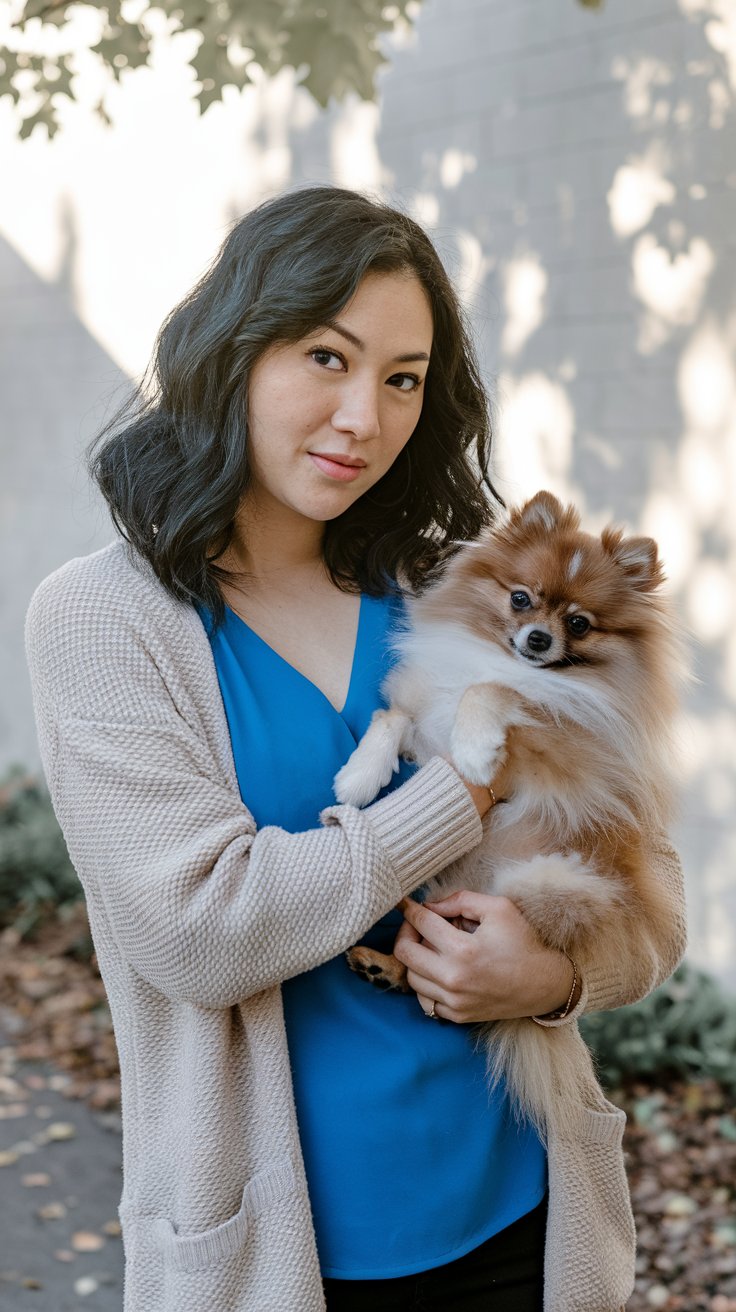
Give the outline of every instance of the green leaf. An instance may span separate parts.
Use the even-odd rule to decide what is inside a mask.
[[[301,71],[303,83],[321,106],[352,91],[368,100],[375,95],[376,72],[386,61],[378,46],[379,34],[392,31],[398,21],[409,21],[409,0],[400,0],[388,10],[384,0],[163,0],[156,6],[170,18],[173,31],[201,33],[202,40],[190,63],[200,83],[198,98],[202,109],[221,97],[224,85],[243,86],[251,80],[245,63],[234,64],[227,54],[234,41],[253,54],[253,60],[270,76],[287,66]],[[155,6],[151,5],[132,24],[120,16],[120,0],[80,0],[83,4],[106,15],[105,33],[89,48],[97,55],[113,80],[119,80],[123,70],[149,65],[151,40],[147,33],[146,14]],[[19,131],[26,137],[38,122],[45,122],[50,135],[58,127],[52,98],[57,91],[73,95],[67,78],[62,86],[41,73],[33,90],[44,98],[40,107],[24,117]],[[28,0],[18,24],[21,28],[32,16],[66,29],[69,0]],[[7,68],[0,72],[0,94],[10,94],[23,115],[29,96],[13,86],[14,56],[7,52]],[[79,50],[71,45],[63,56],[44,60],[47,72]],[[106,118],[103,103],[94,111]],[[38,49],[30,57],[42,59]]]
[[[125,69],[145,66],[148,62],[150,54],[150,39],[138,23],[122,22],[107,31],[96,45],[90,48],[100,55],[117,81]]]
[[[66,8],[69,0],[27,0],[19,24],[20,25],[24,24],[31,19],[41,17],[45,18],[46,14],[62,8]]]
[[[201,111],[205,111],[211,103],[221,98],[222,88],[227,85],[241,87],[250,81],[246,66],[242,65],[237,67],[230,61],[226,46],[204,39],[191,62],[201,86],[197,94]]]
[[[21,94],[14,84],[13,79],[19,68],[16,52],[4,49],[0,55],[0,96],[9,94],[17,105]]]

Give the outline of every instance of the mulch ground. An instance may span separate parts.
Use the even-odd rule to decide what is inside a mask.
[[[625,1142],[627,1166],[639,1239],[636,1288],[627,1312],[736,1312],[736,1115],[731,1101],[718,1084],[671,1081],[666,1086],[634,1081],[609,1095],[629,1113]],[[64,1074],[64,1096],[85,1101],[93,1110],[116,1112],[120,1098],[117,1056],[106,998],[93,953],[87,960],[88,930],[84,908],[81,904],[66,923],[41,928],[33,942],[20,941],[11,929],[0,934],[0,1024],[18,1062],[50,1063]],[[8,1104],[0,1082],[0,1116]]]

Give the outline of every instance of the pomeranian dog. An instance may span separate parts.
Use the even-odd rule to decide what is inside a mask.
[[[501,768],[508,799],[487,814],[481,845],[426,886],[428,896],[436,899],[461,888],[507,896],[520,908],[543,943],[580,961],[615,974],[622,951],[657,922],[663,902],[646,858],[646,836],[666,824],[672,800],[673,722],[683,670],[676,624],[660,588],[664,578],[655,542],[608,526],[598,538],[581,531],[579,513],[542,491],[484,536],[461,547],[438,582],[408,604],[408,628],[396,636],[398,659],[383,688],[388,709],[376,712],[367,732],[334,783],[338,801],[365,806],[390,779],[400,754],[423,764],[435,755],[450,756],[460,773],[475,784],[489,784]],[[485,1025],[491,1081],[504,1080],[518,1115],[530,1117],[543,1139],[574,1132],[576,1108],[605,1106],[588,1049],[574,1024],[551,1030],[525,1018]],[[352,968],[383,987],[407,988],[405,968],[393,957],[356,947],[347,955]]]

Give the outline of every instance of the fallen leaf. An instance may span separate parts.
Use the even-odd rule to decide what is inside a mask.
[[[36,1210],[36,1214],[39,1219],[46,1220],[52,1220],[63,1219],[67,1214],[67,1207],[61,1202],[58,1201],[45,1204]]]
[[[647,1304],[651,1307],[657,1309],[661,1309],[665,1307],[669,1301],[670,1297],[668,1289],[662,1285],[653,1285],[647,1290],[646,1297]]]
[[[45,1135],[48,1141],[62,1141],[69,1140],[76,1137],[76,1130],[73,1124],[66,1122],[53,1122],[46,1128]]]
[[[87,1276],[77,1279],[74,1283],[74,1292],[80,1296],[84,1297],[97,1291],[99,1287],[98,1281],[92,1277]]]
[[[101,1228],[105,1234],[117,1237],[121,1235],[121,1225],[118,1219],[114,1219],[104,1223]]]
[[[46,998],[55,989],[55,984],[52,979],[31,979],[18,981],[18,986],[23,994],[33,1000],[37,1001]]]
[[[43,1187],[48,1186],[51,1182],[51,1177],[45,1173],[27,1173],[21,1176],[21,1181],[23,1185],[30,1188],[37,1187]]]
[[[704,1100],[703,1087],[698,1084],[689,1084],[685,1087],[683,1102],[684,1110],[688,1112],[695,1113],[701,1109]]]
[[[72,1237],[71,1243],[73,1248],[79,1252],[90,1252],[99,1250],[104,1246],[105,1240],[102,1236],[94,1232],[82,1231],[78,1231]]]
[[[679,1218],[683,1218],[691,1216],[697,1211],[697,1204],[694,1199],[686,1195],[676,1195],[667,1202],[664,1210],[667,1217]]]
[[[17,1153],[6,1151],[0,1151],[0,1167],[12,1165],[18,1162],[18,1158]]]
[[[23,1140],[12,1145],[11,1150],[19,1156],[34,1154],[38,1149],[37,1145],[32,1140]]]
[[[71,1077],[63,1074],[59,1074],[50,1077],[48,1081],[48,1087],[55,1091],[64,1091],[70,1083]]]
[[[15,1080],[8,1076],[1,1075],[0,1078],[0,1095],[12,1098],[18,1098],[22,1096],[24,1091],[22,1086]]]
[[[65,992],[47,997],[43,1007],[44,1012],[48,1018],[67,1015],[74,1012],[86,1011],[92,1008],[97,1000],[94,993],[88,988],[74,988]],[[52,982],[51,989],[56,986]]]

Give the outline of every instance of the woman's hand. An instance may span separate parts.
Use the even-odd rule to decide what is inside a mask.
[[[481,818],[485,816],[492,806],[508,798],[510,781],[507,775],[506,764],[504,761],[497,770],[493,778],[488,786],[470,783],[461,773],[459,776],[470,794]],[[444,757],[456,769],[451,757]]]
[[[541,943],[517,907],[506,897],[461,891],[439,901],[422,905],[408,898],[399,905],[405,917],[397,938],[393,953],[408,969],[407,982],[416,992],[423,1011],[429,1012],[434,1002],[436,1016],[458,1023],[479,1022],[543,1015],[566,1005],[573,979],[573,966],[563,953],[547,948]]]
[[[460,776],[474,803],[481,819],[491,808],[494,803],[493,796],[489,787],[482,785],[476,785],[471,783],[462,776]]]

